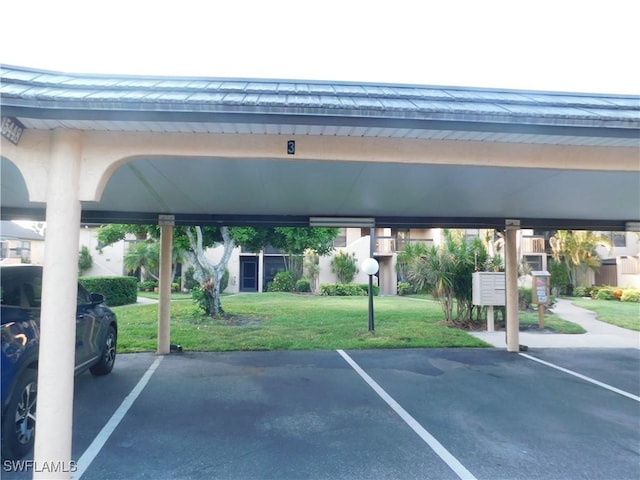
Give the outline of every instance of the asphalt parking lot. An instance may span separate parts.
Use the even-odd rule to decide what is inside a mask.
[[[185,353],[159,357],[152,354],[121,354],[111,375],[97,378],[85,373],[76,379],[74,414],[73,460],[79,463],[75,479],[341,479],[640,479],[640,349],[531,349],[525,356],[496,349],[404,349],[400,350],[239,352],[229,353]],[[31,473],[5,471],[2,479],[31,478]],[[111,422],[112,433],[103,429],[117,410],[123,418]],[[117,409],[128,397],[130,408]],[[130,395],[138,384],[139,396]]]

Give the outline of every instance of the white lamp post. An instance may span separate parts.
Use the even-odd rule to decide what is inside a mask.
[[[369,306],[369,332],[374,332],[374,322],[373,299],[373,276],[378,272],[379,266],[378,262],[373,258],[371,257],[364,260],[361,266],[362,270],[365,274],[369,275],[369,286],[368,290]]]

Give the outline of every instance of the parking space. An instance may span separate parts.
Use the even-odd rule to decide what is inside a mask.
[[[640,477],[640,404],[631,397],[638,394],[639,350],[532,350],[528,354],[629,392],[630,398],[522,356],[495,349],[408,349],[396,350],[281,352],[185,353],[163,357],[154,373],[109,436],[99,432],[158,358],[151,354],[120,355],[113,373],[100,379],[84,374],[76,379],[73,459],[78,461],[97,436],[105,442],[82,473],[81,479],[190,479],[213,478],[236,479],[335,479],[412,478],[545,479],[567,478],[636,479]],[[26,474],[3,471],[3,479],[31,478]]]

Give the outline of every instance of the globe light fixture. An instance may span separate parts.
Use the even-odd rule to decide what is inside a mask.
[[[370,276],[374,275],[378,272],[379,266],[378,261],[373,258],[368,258],[363,261],[363,262],[361,266],[363,272],[368,275]]]

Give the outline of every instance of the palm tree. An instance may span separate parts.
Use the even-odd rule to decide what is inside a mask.
[[[130,244],[129,250],[124,257],[124,265],[128,272],[134,272],[140,269],[141,282],[146,279],[147,274],[154,278],[155,280],[159,280],[158,274],[159,258],[159,243],[144,241]]]
[[[596,270],[601,266],[601,261],[597,254],[596,249],[599,246],[612,247],[611,241],[605,236],[599,233],[590,231],[578,231],[558,230],[554,236],[550,238],[550,243],[552,250],[553,259],[565,265],[572,286],[586,286],[588,279],[588,272],[591,270]]]
[[[428,248],[426,244],[417,242],[415,243],[407,243],[402,251],[397,253],[396,264],[396,268],[399,277],[399,281],[408,281],[407,273],[413,262],[418,258],[426,254]]]
[[[447,250],[433,246],[427,250],[425,254],[415,259],[407,271],[407,277],[416,287],[418,291],[427,291],[440,301],[445,317],[447,323],[452,322],[453,318],[454,276],[454,270],[453,266],[455,259]]]
[[[485,244],[478,238],[467,242],[461,232],[444,230],[444,241],[440,246],[427,249],[426,253],[416,258],[407,268],[407,278],[421,291],[428,291],[436,298],[440,300],[447,323],[453,323],[460,326],[467,326],[473,324],[472,280],[474,271],[497,271],[501,269],[501,259],[497,255],[493,257],[488,254]],[[455,317],[453,310],[456,305]]]

